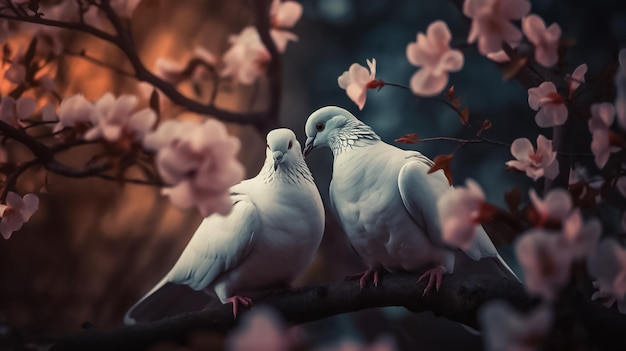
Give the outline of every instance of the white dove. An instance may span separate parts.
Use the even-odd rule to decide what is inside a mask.
[[[455,254],[459,256],[460,251],[446,246],[441,237],[441,230],[437,210],[437,200],[444,193],[452,189],[442,171],[427,174],[434,162],[419,152],[403,150],[383,142],[373,130],[346,110],[335,106],[329,106],[318,109],[309,116],[305,128],[307,138],[304,151],[305,156],[317,147],[330,147],[334,157],[332,180],[330,184],[330,205],[345,231],[354,250],[370,268],[360,276],[361,288],[371,277],[377,286],[380,272],[418,271],[427,267],[434,267],[422,275],[418,281],[428,278],[425,294],[434,286],[439,289],[443,273],[452,273],[455,265]],[[494,263],[499,266],[498,271],[516,280],[515,275],[501,258],[484,230],[479,225],[473,246],[463,252],[473,260],[489,257],[495,257]]]
[[[257,176],[231,187],[232,211],[227,216],[213,214],[203,220],[174,266],[160,282],[128,311],[124,320],[126,324],[134,324],[138,321],[148,321],[179,313],[201,309],[209,302],[210,296],[206,293],[213,289],[222,303],[232,302],[235,319],[239,304],[247,306],[253,301],[241,294],[268,289],[288,286],[299,273],[312,261],[322,239],[325,215],[320,195],[302,155],[300,146],[294,133],[288,129],[275,129],[267,134],[267,146],[265,163]]]

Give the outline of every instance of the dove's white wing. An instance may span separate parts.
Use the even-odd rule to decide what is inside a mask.
[[[406,208],[416,223],[426,231],[430,240],[434,243],[441,246],[445,245],[441,236],[441,227],[437,210],[437,199],[445,192],[451,189],[448,181],[443,172],[439,171],[429,174],[427,173],[433,164],[428,158],[418,153],[411,153],[409,160],[401,169],[398,176],[398,185],[402,200]],[[484,229],[479,226],[476,230],[476,237],[471,247],[463,251],[474,260],[478,260],[483,257],[493,257],[498,255],[497,251]]]
[[[230,196],[234,202],[231,213],[225,216],[215,214],[204,219],[172,269],[157,285],[129,309],[124,318],[125,324],[134,324],[140,321],[150,321],[177,314],[202,309],[209,301],[209,296],[202,291],[221,274],[237,266],[250,252],[255,232],[259,231],[260,223],[256,208],[246,195],[234,194]]]
[[[250,252],[255,233],[260,229],[260,221],[254,204],[244,195],[233,195],[234,204],[231,212],[228,216],[213,215],[204,219],[194,234],[191,240],[172,269],[166,277],[169,282],[187,285],[196,290],[204,289],[210,284],[221,274],[237,266]]]

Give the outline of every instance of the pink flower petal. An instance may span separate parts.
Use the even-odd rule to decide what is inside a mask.
[[[351,84],[347,87],[346,92],[349,98],[358,106],[359,110],[362,110],[365,104],[366,98],[366,91],[364,87],[355,83],[354,83],[352,84]]]
[[[568,116],[568,112],[567,107],[563,104],[556,105],[547,105],[541,108],[535,116],[535,120],[538,126],[544,128],[552,127],[562,125],[566,122]]]
[[[527,38],[533,43],[536,43],[541,41],[543,37],[543,33],[545,32],[546,28],[544,21],[538,16],[534,14],[532,14],[523,18],[522,23],[522,29]]]
[[[589,128],[591,132],[601,129],[605,129],[609,128],[612,124],[615,118],[615,109],[613,105],[609,103],[596,103],[591,105],[591,118],[588,123],[589,123]]]
[[[19,194],[15,193],[16,192],[9,191],[7,194],[6,199],[6,204],[11,208],[20,210],[24,205],[22,198]]]
[[[302,16],[303,9],[301,4],[297,2],[293,1],[285,1],[280,4],[274,17],[274,25],[279,28],[289,28],[293,27]]]
[[[157,120],[156,113],[151,109],[147,108],[133,114],[130,118],[127,125],[129,128],[135,132],[138,139],[142,139],[144,134],[152,129]]]
[[[555,65],[558,60],[558,55],[557,51],[558,47],[558,43],[561,35],[561,29],[559,25],[555,23],[546,28],[544,21],[538,16],[533,14],[524,18],[522,22],[522,28],[529,41],[533,43],[535,47],[535,58],[539,64],[548,67]]]
[[[531,142],[526,138],[519,138],[514,140],[512,144],[510,149],[511,153],[514,157],[522,162],[529,162],[529,154],[534,154],[535,150]]]
[[[528,292],[533,295],[538,295],[547,300],[551,301],[555,299],[559,290],[566,284],[569,278],[570,268],[573,256],[570,252],[562,247],[558,233],[551,232],[541,229],[534,229],[522,235],[516,244],[516,255],[524,271],[525,285]]]
[[[445,48],[447,48],[450,41],[452,37],[449,29],[445,22],[439,20],[435,21],[428,26],[426,35],[430,41],[439,45]]]
[[[423,68],[414,74],[411,79],[410,84],[411,89],[414,94],[421,96],[434,96],[440,93],[444,89],[447,84],[448,80],[448,75],[433,75],[431,71]]]
[[[499,8],[501,16],[508,19],[520,19],[530,11],[531,5],[529,1],[525,0],[512,0],[508,1],[501,1],[500,3],[501,7]]]
[[[569,86],[570,92],[574,91],[579,87],[581,83],[585,82],[585,75],[588,69],[587,65],[585,64],[581,64],[574,70],[569,80]]]
[[[34,194],[29,193],[24,196],[23,199],[24,206],[22,211],[21,212],[22,217],[24,222],[27,222],[36,211],[37,211],[39,203],[39,198]]]

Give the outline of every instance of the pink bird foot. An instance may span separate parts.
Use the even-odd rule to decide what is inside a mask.
[[[373,282],[375,287],[378,287],[379,283],[379,278],[381,274],[381,272],[377,270],[368,270],[364,272],[352,275],[346,277],[345,280],[347,281],[359,279],[360,290],[361,289],[363,289],[368,280],[372,279]]]
[[[232,303],[232,310],[234,318],[236,320],[239,308],[240,304],[246,307],[248,307],[252,305],[252,300],[251,298],[235,295],[237,296],[230,297],[227,301]]]
[[[442,277],[443,273],[445,273],[445,269],[440,266],[435,268],[434,268],[427,271],[419,277],[417,284],[428,277],[428,284],[424,289],[422,297],[426,295],[431,289],[434,285],[437,291],[439,291],[441,285]]]

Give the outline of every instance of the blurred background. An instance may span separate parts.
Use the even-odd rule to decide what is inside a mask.
[[[169,270],[202,218],[193,210],[181,211],[172,207],[156,188],[94,179],[75,180],[50,175],[48,192],[41,195],[40,209],[28,224],[9,240],[0,240],[0,332],[13,337],[58,336],[79,330],[85,321],[98,327],[120,326],[124,312]],[[455,113],[435,99],[419,99],[406,91],[390,87],[368,92],[366,107],[360,112],[337,84],[337,77],[354,62],[364,65],[366,59],[377,58],[377,79],[407,85],[416,68],[409,64],[405,55],[406,46],[434,20],[445,20],[454,35],[452,45],[464,51],[465,68],[449,77],[463,106],[470,109],[470,120],[476,123],[488,117],[494,126],[483,135],[508,143],[519,137],[528,137],[534,144],[537,133],[548,133],[534,124],[534,112],[528,107],[526,90],[516,81],[504,81],[500,69],[464,43],[470,24],[452,1],[402,0],[298,0],[304,7],[303,17],[293,30],[300,38],[299,42],[290,44],[283,58],[283,84],[280,125],[293,129],[303,144],[305,120],[311,112],[325,105],[343,106],[372,127],[387,143],[409,132],[424,137],[445,136],[471,138],[472,133],[464,129]],[[159,56],[184,62],[197,44],[220,56],[228,47],[228,37],[254,21],[249,1],[242,0],[143,0],[133,14],[131,25],[143,62],[151,69]],[[392,335],[401,350],[482,349],[480,338],[467,333],[459,325],[426,313],[415,315],[396,307],[345,314],[302,326],[310,345],[320,345],[347,337],[370,342],[382,335]],[[618,49],[626,46],[626,10],[623,1],[533,0],[531,12],[539,14],[547,24],[559,22],[564,38],[573,40],[562,71],[569,72],[583,62],[589,66],[587,82],[602,78],[609,68],[615,66]],[[504,207],[503,194],[517,184],[526,190],[535,184],[525,176],[506,172],[503,164],[511,158],[508,147],[487,144],[467,145],[457,151],[452,164],[455,184],[462,184],[468,177],[480,182],[490,202]],[[57,76],[63,97],[80,91],[93,101],[109,90],[117,94],[139,92],[136,82],[78,58],[67,57],[59,64]],[[296,286],[336,281],[363,268],[348,246],[334,218],[329,213],[326,234],[316,261],[298,280]],[[228,84],[221,85],[217,103],[220,107],[241,111],[265,109],[267,92],[263,81],[251,87]],[[264,137],[250,127],[230,125],[228,129],[242,139],[240,157],[250,177],[258,172],[264,158]],[[84,34],[66,33],[69,44],[122,67],[129,67],[118,50]],[[331,152],[317,151],[306,158],[326,202],[332,166]],[[430,157],[453,152],[457,144],[441,141],[399,147],[416,149]],[[44,175],[35,171],[17,184],[21,193],[38,190]],[[97,150],[87,148],[64,155],[63,161],[80,166]],[[509,247],[499,247],[504,258],[517,270]],[[14,146],[10,156],[17,161],[29,154]],[[581,151],[589,146],[590,136],[579,136]],[[165,106],[164,117],[176,115],[176,107]],[[583,166],[592,167],[592,157]],[[190,94],[190,86],[180,88]]]

